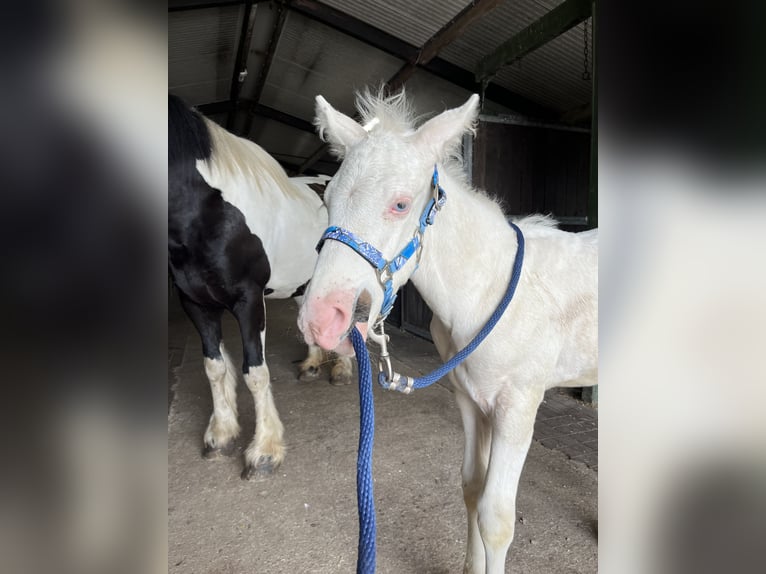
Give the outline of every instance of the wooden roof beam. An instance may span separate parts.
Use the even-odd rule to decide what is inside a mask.
[[[434,58],[447,46],[462,35],[468,27],[501,4],[503,0],[474,0],[442,27],[439,31],[426,41],[415,56],[410,58],[406,64],[387,82],[386,89],[390,94],[398,91],[416,70],[418,66],[427,64]]]
[[[491,54],[485,57],[478,63],[475,73],[476,82],[487,82],[503,67],[511,64],[584,21],[591,15],[591,0],[566,0],[558,6],[502,44]]]
[[[316,132],[314,125],[310,122],[256,102],[250,99],[240,98],[236,103],[228,100],[202,104],[194,107],[201,113],[206,116],[234,112],[232,111],[244,110],[256,116],[276,121],[283,124],[305,132],[315,134]],[[243,134],[245,138],[250,134]]]
[[[168,12],[177,12],[213,8],[217,8],[240,5],[245,3],[246,0],[168,0]],[[263,0],[255,0],[255,2]]]

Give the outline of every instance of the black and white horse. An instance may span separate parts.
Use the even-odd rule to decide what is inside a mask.
[[[326,183],[328,176],[290,179],[278,163],[256,144],[231,134],[171,95],[169,99],[168,172],[168,215],[169,265],[183,307],[198,331],[202,341],[205,371],[212,390],[213,410],[204,438],[204,456],[211,457],[230,451],[241,429],[237,419],[236,391],[237,371],[222,344],[221,314],[228,309],[239,323],[244,352],[243,377],[254,398],[256,417],[255,435],[245,454],[244,478],[270,473],[284,460],[283,427],[272,398],[269,371],[265,362],[264,345],[266,323],[264,298],[299,298],[313,270],[317,256],[315,246],[327,224],[327,211],[320,197],[309,187],[309,183]],[[308,356],[301,365],[301,381],[318,377],[324,356],[318,347],[310,347]],[[350,381],[351,367],[350,359],[338,359],[332,370],[331,382],[338,384]]]

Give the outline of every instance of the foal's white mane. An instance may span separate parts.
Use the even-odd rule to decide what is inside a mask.
[[[386,97],[381,90],[374,94],[368,89],[357,93],[356,106],[360,116],[362,125],[367,126],[372,124],[368,131],[372,132],[385,131],[405,135],[413,134],[417,119],[409,102],[406,98],[404,90]]]
[[[358,113],[358,120],[365,131],[372,135],[383,133],[391,133],[404,137],[412,136],[426,117],[416,115],[404,89],[394,94],[386,95],[382,88],[375,91],[368,88],[356,93],[355,107]],[[318,128],[319,137],[324,141],[329,141],[332,153],[341,159],[346,151],[345,145],[326,137],[326,126],[318,115],[313,122]],[[458,150],[460,142],[457,142],[456,148],[447,150],[449,155],[453,156]],[[475,131],[474,126],[470,126],[470,131]]]
[[[404,136],[412,135],[428,116],[417,116],[406,96],[406,92],[403,88],[399,93],[386,96],[381,89],[375,93],[367,89],[356,94],[356,107],[361,118],[361,123],[369,133],[373,133],[381,131],[391,132]],[[451,157],[458,160],[460,159],[458,152],[460,145],[459,141],[455,149],[448,150]],[[475,133],[476,123],[469,128],[470,133]]]

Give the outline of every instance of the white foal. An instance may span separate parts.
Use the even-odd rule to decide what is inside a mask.
[[[424,234],[418,272],[414,256],[392,277],[396,290],[410,278],[434,314],[431,330],[436,347],[445,361],[468,343],[488,320],[507,288],[517,247],[517,238],[497,203],[470,187],[454,157],[464,133],[472,130],[478,113],[478,96],[473,96],[462,107],[446,111],[414,129],[403,94],[386,99],[365,95],[357,103],[365,127],[333,109],[321,96],[317,98],[317,123],[321,134],[344,161],[325,193],[330,225],[344,228],[378,249],[389,262],[413,236],[431,192],[432,172],[437,164],[441,185],[447,194],[446,204]],[[554,386],[582,386],[595,384],[597,365],[597,231],[574,234],[558,230],[550,219],[535,215],[516,222],[524,233],[527,250],[515,298],[491,334],[466,361],[450,374],[465,431],[465,450],[462,472],[468,527],[465,573],[501,574],[514,535],[516,494],[519,478],[532,438],[535,416],[545,390]],[[298,318],[307,343],[351,353],[347,335],[356,320],[373,324],[383,302],[383,289],[374,269],[356,251],[336,241],[325,242]]]

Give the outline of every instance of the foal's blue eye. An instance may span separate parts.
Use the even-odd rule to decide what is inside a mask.
[[[407,211],[409,207],[409,202],[405,201],[400,201],[396,203],[395,203],[393,207],[393,210],[400,213],[403,213]]]

